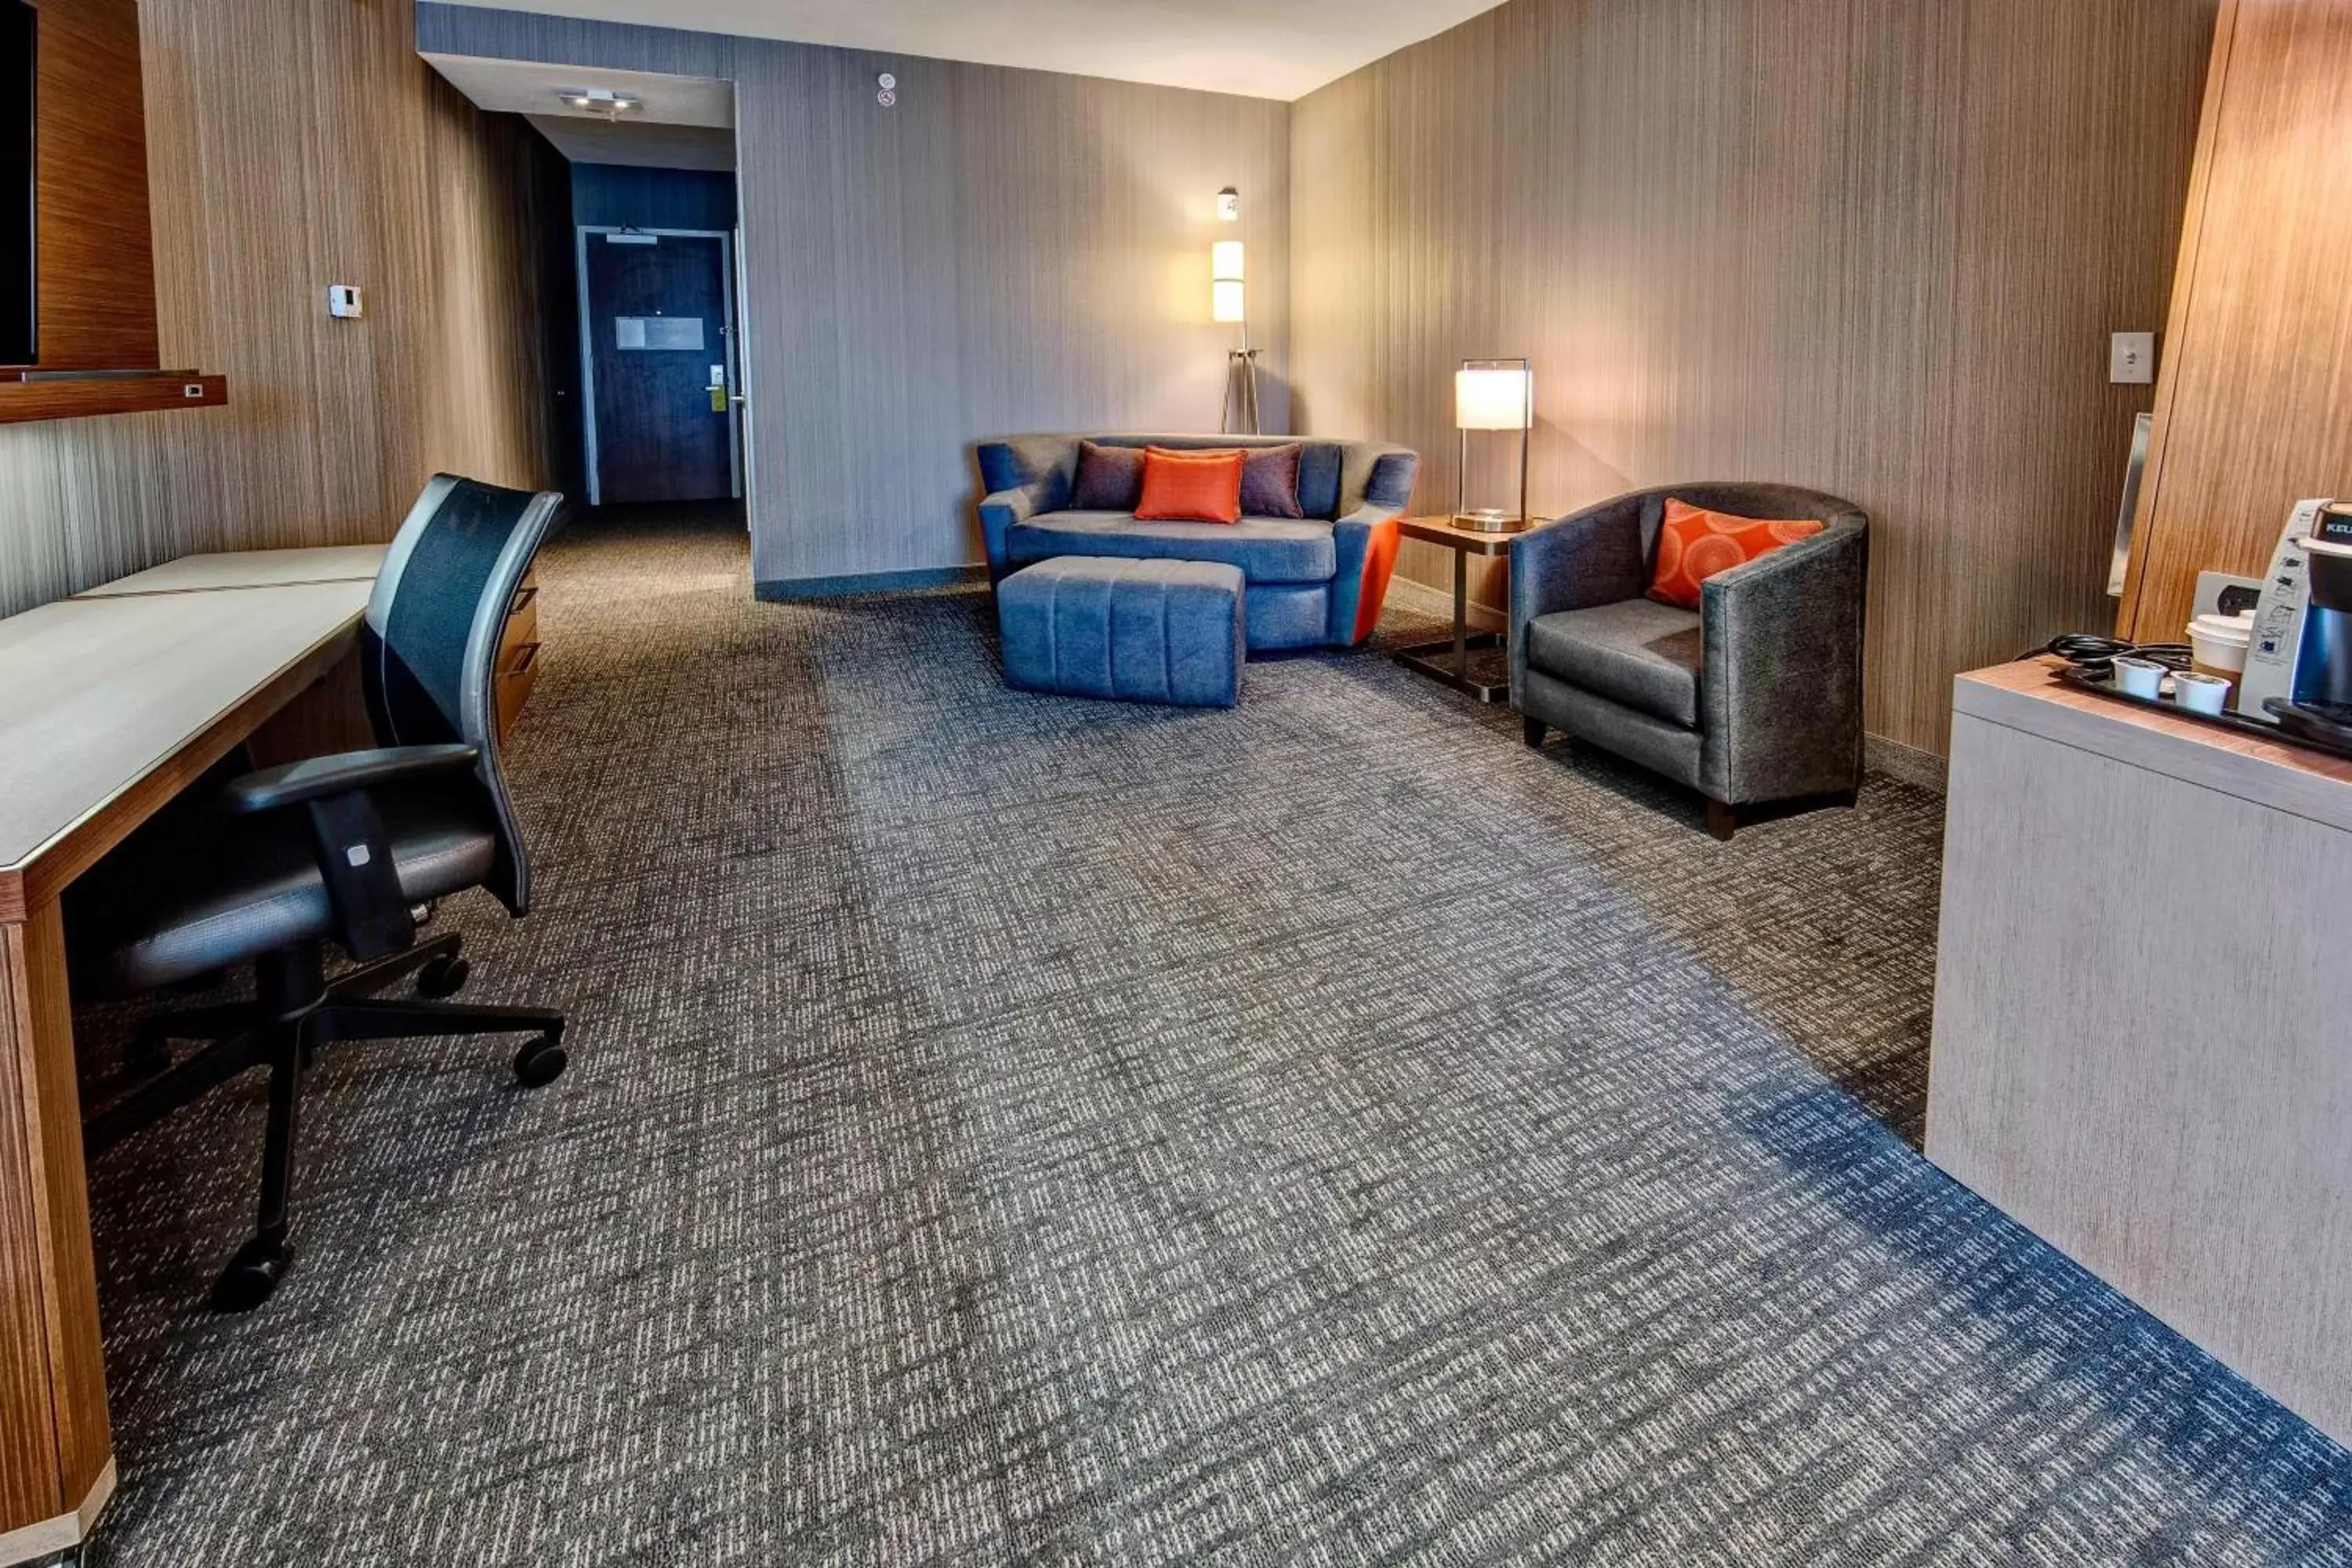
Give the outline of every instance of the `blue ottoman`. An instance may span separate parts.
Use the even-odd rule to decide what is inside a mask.
[[[1004,579],[996,590],[1003,657],[1007,682],[1026,690],[1189,706],[1232,707],[1237,702],[1244,655],[1243,571],[1230,564],[1172,560],[1064,556],[1037,563]]]

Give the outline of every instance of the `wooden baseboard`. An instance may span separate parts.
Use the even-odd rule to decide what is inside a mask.
[[[1391,579],[1387,605],[1451,623],[1453,613],[1452,591],[1438,589],[1402,576]],[[1490,632],[1504,630],[1507,618],[1502,612],[1473,601],[1468,609],[1467,623],[1473,630]]]
[[[73,1550],[88,1540],[100,1514],[111,1499],[117,1487],[117,1467],[110,1457],[77,1510],[0,1534],[0,1565],[26,1563]]]
[[[1864,750],[1865,769],[1939,794],[1947,793],[1948,763],[1945,758],[1875,735],[1866,735]]]

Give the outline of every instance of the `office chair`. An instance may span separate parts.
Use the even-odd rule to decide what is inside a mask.
[[[379,749],[323,757],[215,781],[148,824],[77,884],[67,900],[78,992],[121,995],[184,985],[252,963],[257,983],[253,1003],[159,1014],[140,1024],[129,1062],[160,1068],[86,1120],[85,1142],[93,1155],[254,1066],[269,1068],[269,1102],[257,1230],[226,1267],[212,1296],[217,1310],[247,1311],[269,1298],[289,1266],[289,1210],[301,1073],[320,1048],[349,1042],[427,1036],[530,1035],[513,1061],[524,1087],[545,1087],[566,1067],[560,1012],[447,1003],[467,976],[456,933],[417,942],[416,912],[431,901],[476,886],[488,889],[518,918],[529,908],[530,868],[499,767],[492,687],[495,659],[511,600],[562,500],[442,475],[429,481],[391,545],[359,634],[365,700]],[[358,964],[330,982],[324,949],[332,940]],[[167,1040],[210,1042],[184,1061],[165,1066]],[[379,994],[413,975],[422,1000],[384,1000]]]

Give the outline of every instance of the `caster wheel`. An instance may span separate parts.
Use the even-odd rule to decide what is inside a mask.
[[[469,978],[470,967],[466,958],[454,956],[431,960],[418,973],[415,987],[420,996],[433,1000],[445,999],[456,994]]]
[[[291,1263],[291,1251],[283,1241],[271,1242],[257,1237],[241,1247],[219,1278],[212,1296],[213,1310],[226,1313],[241,1313],[252,1310],[269,1300]]]
[[[567,1053],[554,1037],[542,1035],[535,1037],[524,1046],[515,1058],[514,1068],[519,1081],[527,1089],[539,1089],[551,1083],[564,1071],[568,1062]]]

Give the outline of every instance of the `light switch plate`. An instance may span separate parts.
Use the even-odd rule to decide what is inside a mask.
[[[341,319],[359,319],[364,314],[361,289],[348,285],[333,285],[328,289],[328,301],[331,317]]]
[[[2121,332],[2112,335],[2110,377],[2112,384],[2121,385],[2153,384],[2157,378],[2156,334],[2152,332]]]

